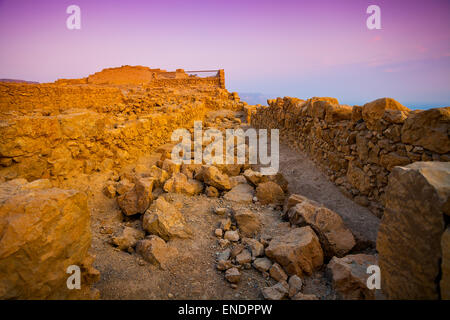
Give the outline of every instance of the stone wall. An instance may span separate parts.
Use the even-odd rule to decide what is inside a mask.
[[[200,78],[192,77],[194,78],[178,79],[155,79],[146,85],[151,88],[156,87],[187,87],[185,88],[192,87],[202,87],[221,88],[225,88],[222,86],[220,78],[216,77],[212,77]]]
[[[352,198],[358,203],[369,207],[376,215],[381,216],[384,208],[385,189],[388,181],[388,176],[394,166],[405,165],[418,161],[450,161],[450,107],[432,109],[424,111],[412,111],[391,98],[379,99],[361,106],[340,105],[336,98],[312,98],[306,101],[295,98],[286,97],[267,101],[269,106],[254,108],[247,108],[248,116],[255,128],[280,128],[280,137],[292,147],[306,152],[329,176],[334,183],[339,186],[343,193]]]
[[[381,270],[381,283],[383,291],[389,299],[450,299],[450,239],[449,235],[450,209],[450,162],[416,162],[404,167],[400,166],[393,169],[390,175],[386,193],[386,208],[379,229],[377,244],[379,266]]]
[[[140,157],[149,154],[159,146],[170,141],[172,131],[179,128],[191,127],[194,120],[202,120],[208,111],[216,109],[240,109],[242,105],[235,96],[222,89],[210,89],[190,88],[182,90],[174,88],[157,89],[146,87],[139,87],[120,90],[116,88],[83,86],[31,85],[3,84],[2,108],[8,109],[0,117],[0,182],[18,178],[25,178],[30,181],[47,177],[58,186],[60,181],[80,174],[113,169],[135,161]]]
[[[91,109],[95,110],[104,106],[117,104],[123,102],[124,97],[119,88],[79,85],[66,85],[64,86],[52,84],[28,84],[0,83],[0,116],[3,117],[13,113],[16,114],[29,114],[36,110],[41,110],[45,113],[50,113],[55,112],[59,113],[72,108],[87,109]]]

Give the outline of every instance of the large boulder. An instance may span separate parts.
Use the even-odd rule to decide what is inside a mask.
[[[243,176],[244,174],[245,179],[247,179],[248,183],[256,187],[261,183],[271,181],[279,185],[281,189],[285,192],[289,191],[288,190],[288,182],[280,172],[279,172],[274,175],[264,175],[257,171],[255,171],[251,169],[247,169],[248,170],[245,170]]]
[[[135,246],[138,241],[143,239],[145,235],[145,232],[131,227],[125,227],[120,235],[117,236],[112,239],[113,243],[121,250],[126,250]]]
[[[177,193],[181,193],[189,195],[193,195],[200,194],[203,190],[203,184],[199,181],[193,179],[189,179],[182,173],[175,173],[172,177],[165,182],[163,190],[167,192]]]
[[[143,229],[150,233],[157,235],[166,241],[172,238],[191,238],[193,234],[191,230],[187,225],[183,216],[173,205],[166,201],[160,196],[149,208],[144,215],[143,220]]]
[[[234,217],[242,235],[249,237],[256,235],[260,231],[261,227],[261,222],[258,214],[248,209],[239,209],[234,212]]]
[[[306,115],[310,116],[311,117],[320,119],[324,119],[326,112],[327,108],[331,105],[337,105],[339,104],[337,99],[336,98],[326,97],[312,97],[306,101],[305,107],[306,109]]]
[[[220,171],[217,167],[213,166],[208,166],[210,167],[204,167],[202,171],[202,177],[205,184],[212,186],[218,189],[219,190],[230,190],[232,186],[229,177],[225,174]]]
[[[163,187],[167,179],[169,179],[169,173],[166,171],[154,165],[153,165],[144,176],[144,178],[147,174],[148,176],[153,178],[154,180],[154,186],[157,187]]]
[[[283,205],[285,199],[285,195],[283,191],[279,185],[271,181],[267,181],[269,182],[260,183],[256,189],[256,196],[261,204],[268,204]]]
[[[384,116],[386,112],[395,113],[409,113],[410,109],[404,106],[395,100],[391,98],[381,98],[368,103],[363,106],[362,111],[362,117],[366,124],[368,129],[373,130],[381,130],[382,126],[380,121]]]
[[[254,196],[254,189],[249,184],[245,183],[246,184],[239,184],[234,187],[228,192],[224,195],[224,199],[240,203],[252,203],[252,200]]]
[[[450,107],[446,107],[444,108],[436,108],[412,114],[407,118],[402,128],[401,135],[402,142],[408,144],[419,145],[429,150],[439,153],[446,153],[450,152],[450,141],[449,137],[450,119]]]
[[[341,257],[348,253],[355,245],[355,240],[353,234],[345,225],[341,217],[336,213],[324,207],[315,205],[308,201],[304,201],[289,209],[288,216],[291,222],[300,226],[310,225],[318,236],[326,258],[331,258],[335,256]]]
[[[297,275],[301,277],[303,274],[310,275],[317,269],[321,267],[323,263],[323,252],[318,237],[308,225],[307,227],[296,228],[284,235],[275,237],[271,240],[265,252],[268,257],[280,264],[289,275]]]
[[[153,200],[153,196],[152,194],[154,179],[149,177],[148,178],[136,177],[134,182],[134,186],[132,189],[117,197],[117,202],[123,213],[128,216],[138,214],[142,214],[148,209],[150,205]]]
[[[351,120],[352,116],[352,107],[347,105],[331,104],[329,104],[326,109],[325,122],[329,124],[334,123],[345,120]]]
[[[444,215],[449,207],[450,183],[450,162],[417,162],[405,167],[395,167],[390,175],[385,197],[385,211],[379,229],[377,244],[381,273],[382,289],[390,299],[437,299],[439,295],[437,279],[439,279],[442,258],[441,241],[445,226]]]
[[[157,266],[162,269],[165,270],[172,259],[177,255],[178,251],[175,247],[172,247],[166,243],[163,239],[155,235],[148,236],[148,238],[138,241],[136,246],[136,250],[144,259],[152,264]]]
[[[370,300],[375,299],[375,289],[369,289],[367,286],[367,279],[371,275],[367,273],[367,268],[372,265],[377,265],[377,261],[376,256],[364,254],[358,254],[354,255],[348,255],[342,258],[333,257],[327,267],[332,277],[333,286],[336,291],[343,299],[354,300],[360,300],[365,299]]]
[[[37,188],[36,184],[30,183],[23,179],[16,179],[0,185],[0,299],[88,299],[98,297],[98,292],[90,288],[91,284],[99,279],[99,272],[92,267],[93,258],[88,254],[91,244],[90,215],[87,204],[87,198],[85,194],[74,190],[64,190],[56,188]],[[66,283],[69,275],[66,271],[71,264],[80,267],[81,273],[81,290],[69,290]]]

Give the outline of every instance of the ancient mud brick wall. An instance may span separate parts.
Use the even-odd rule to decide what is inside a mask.
[[[335,98],[312,98],[306,101],[295,98],[286,97],[268,101],[269,106],[260,107],[255,110],[247,109],[253,126],[259,128],[279,128],[281,137],[292,147],[305,151],[313,160],[321,166],[331,179],[346,195],[362,205],[367,206],[378,216],[382,216],[385,200],[385,190],[388,180],[388,176],[394,166],[402,166],[418,161],[450,161],[450,155],[450,107],[432,109],[424,111],[413,111],[403,106],[395,100],[387,98],[379,99],[361,106],[340,105]]]

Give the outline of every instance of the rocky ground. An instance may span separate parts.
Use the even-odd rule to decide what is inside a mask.
[[[89,195],[88,203],[91,211],[93,239],[91,253],[96,256],[94,266],[100,271],[101,279],[95,286],[100,291],[102,299],[278,299],[289,298],[295,299],[374,298],[374,294],[365,287],[365,265],[371,261],[375,263],[374,246],[379,220],[367,210],[345,197],[305,155],[282,144],[280,150],[281,174],[267,182],[252,170],[223,168],[205,175],[204,169],[176,167],[168,159],[164,161],[164,147],[159,152],[117,172],[82,175],[75,181],[67,181],[67,188],[74,184]],[[224,127],[237,127],[241,122],[240,113],[230,116],[229,111],[216,111],[209,118],[218,125]],[[301,259],[291,258],[292,250],[300,253]],[[143,201],[141,196],[150,194],[150,200]],[[333,222],[323,224],[320,219]]]

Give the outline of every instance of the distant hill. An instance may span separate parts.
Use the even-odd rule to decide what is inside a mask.
[[[260,93],[252,93],[238,92],[239,96],[241,99],[241,101],[245,101],[246,102],[250,105],[257,105],[255,104],[267,105],[267,99],[271,99],[276,98],[276,96],[272,96]]]
[[[5,82],[20,83],[37,84],[40,82],[31,81],[29,81],[14,79],[0,79],[0,82]]]

